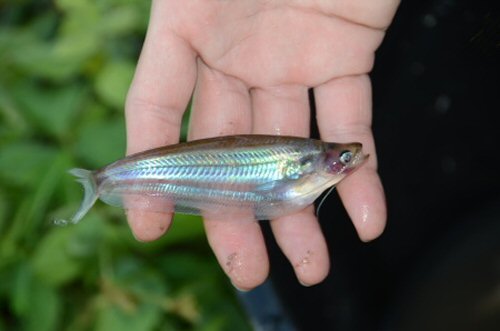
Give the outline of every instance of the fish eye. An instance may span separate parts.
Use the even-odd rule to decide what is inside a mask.
[[[342,164],[346,165],[352,160],[353,154],[351,151],[347,150],[340,152],[340,154],[339,159]]]

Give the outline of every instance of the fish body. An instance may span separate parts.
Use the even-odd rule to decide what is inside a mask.
[[[76,169],[70,170],[84,186],[85,196],[80,208],[71,221],[77,223],[99,198],[108,204],[128,209],[138,209],[157,212],[176,212],[199,215],[212,215],[233,218],[244,215],[250,215],[259,220],[276,218],[298,211],[313,203],[322,192],[335,185],[367,158],[361,153],[361,143],[344,144],[330,143],[305,138],[282,136],[252,135],[238,135],[199,140],[162,147],[129,156],[95,171]]]

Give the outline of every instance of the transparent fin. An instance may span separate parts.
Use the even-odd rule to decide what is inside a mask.
[[[317,190],[286,199],[286,192],[291,189],[288,182],[273,181],[254,188],[255,194],[260,195],[262,199],[250,200],[240,199],[230,194],[226,190],[223,194],[216,190],[209,194],[199,194],[195,195],[156,191],[152,192],[143,191],[132,191],[139,189],[130,187],[113,187],[108,191],[102,189],[99,193],[99,199],[107,204],[121,208],[127,211],[134,210],[161,213],[178,213],[203,216],[212,219],[226,219],[231,220],[240,219],[265,220],[277,218],[300,210],[313,203],[322,191]],[[269,192],[274,194],[268,196]],[[282,194],[275,194],[282,191]]]
[[[175,207],[172,202],[174,200],[162,195],[149,195],[144,193],[122,192],[124,193],[112,192],[110,193],[106,192],[102,192],[99,198],[108,205],[119,207],[126,210],[139,210],[163,213],[170,213],[175,211]]]
[[[94,204],[98,198],[96,183],[92,172],[84,169],[74,168],[68,172],[77,178],[75,179],[80,183],[81,183],[84,189],[84,197],[80,206],[78,210],[71,219],[70,222],[75,224],[81,220]],[[55,223],[59,225],[63,225],[69,222],[65,220],[56,220]]]
[[[250,203],[241,201],[235,202],[222,201],[219,199],[211,199],[207,197],[202,199],[190,198],[183,198],[164,195],[150,195],[142,193],[125,192],[119,193],[115,192],[109,193],[103,192],[99,198],[104,202],[110,205],[122,208],[127,211],[132,210],[136,210],[160,213],[177,213],[204,216],[213,219],[233,219],[237,218],[254,219],[254,205]]]

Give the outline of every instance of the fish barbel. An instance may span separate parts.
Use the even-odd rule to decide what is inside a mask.
[[[156,212],[175,212],[199,215],[213,214],[233,218],[243,215],[252,215],[257,220],[271,219],[296,212],[311,204],[325,190],[335,185],[351,172],[360,166],[367,157],[362,152],[360,143],[339,144],[304,138],[285,136],[251,135],[238,135],[199,140],[162,147],[131,155],[95,171],[76,169],[70,171],[84,187],[84,198],[80,208],[70,221],[76,223],[83,217],[98,199],[108,204],[128,209],[137,209]]]

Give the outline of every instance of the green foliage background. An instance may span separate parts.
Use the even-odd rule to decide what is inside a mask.
[[[78,207],[82,194],[80,186],[65,172],[75,166],[95,169],[123,156],[125,144],[123,105],[147,25],[150,3],[142,0],[56,0],[52,1],[20,0],[0,1],[0,330],[50,331],[55,330],[139,331],[156,330],[249,330],[246,319],[236,302],[233,291],[208,248],[200,220],[192,217],[178,217],[168,235],[156,242],[147,244],[136,242],[126,224],[122,211],[98,203],[78,226],[56,227],[52,220],[70,216]]]

